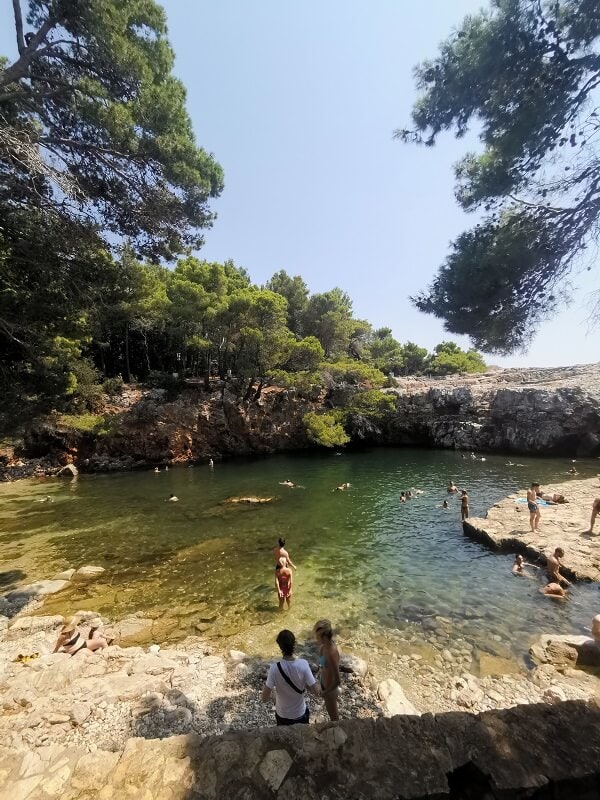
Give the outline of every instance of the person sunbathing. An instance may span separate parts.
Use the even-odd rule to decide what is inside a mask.
[[[79,629],[77,617],[73,617],[64,623],[56,643],[53,653],[62,652],[66,653],[72,656],[83,649],[87,649],[93,652],[100,649],[104,649],[111,644],[112,640],[100,633],[98,628],[91,627],[87,639]]]

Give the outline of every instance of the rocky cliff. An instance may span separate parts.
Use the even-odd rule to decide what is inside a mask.
[[[395,397],[396,412],[382,429],[378,440],[397,445],[426,445],[434,447],[511,452],[516,453],[576,455],[582,457],[600,454],[600,364],[552,369],[512,369],[477,375],[439,379],[410,378],[396,380],[397,387],[389,390]]]
[[[47,471],[58,465],[72,462],[89,471],[129,469],[150,464],[191,462],[214,457],[272,453],[310,447],[302,418],[308,411],[344,408],[357,387],[339,386],[327,390],[316,387],[308,394],[291,389],[267,387],[250,399],[244,399],[235,384],[218,384],[207,393],[197,386],[187,386],[175,397],[162,390],[128,389],[109,409],[102,430],[84,433],[53,419],[30,428],[22,453],[0,464],[0,476],[17,478],[35,469]],[[600,454],[600,364],[555,369],[501,370],[484,374],[440,379],[412,378],[396,379],[394,387],[382,390],[394,397],[395,410],[379,418],[351,415],[346,424],[354,444],[404,445],[535,454],[555,454],[585,457]],[[22,463],[20,457],[40,460]]]

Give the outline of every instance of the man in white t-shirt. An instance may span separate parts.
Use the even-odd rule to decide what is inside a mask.
[[[305,701],[305,689],[317,696],[321,693],[306,659],[294,657],[295,637],[290,630],[281,630],[277,637],[276,641],[282,652],[282,659],[270,666],[262,696],[262,702],[268,702],[275,691],[276,725],[290,725],[298,723],[309,724],[309,709]]]

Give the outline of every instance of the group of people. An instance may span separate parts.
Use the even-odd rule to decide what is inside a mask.
[[[317,697],[322,697],[331,721],[339,720],[338,699],[340,692],[340,655],[333,637],[332,625],[328,619],[321,619],[314,625],[313,634],[319,646],[319,660],[318,683],[306,659],[295,657],[296,638],[292,631],[285,629],[280,631],[276,639],[282,654],[281,660],[271,664],[262,693],[262,702],[268,703],[275,694],[275,717],[277,725],[309,724],[310,711],[305,699],[307,691]]]
[[[570,582],[559,572],[562,565],[561,561],[564,557],[564,550],[558,546],[548,558],[545,566],[547,582],[545,586],[540,589],[543,594],[555,598],[567,598],[567,593],[564,587],[570,586]],[[521,554],[516,554],[512,569],[513,574],[521,576],[534,577],[528,572],[528,568],[538,569],[537,565],[528,563]]]
[[[569,503],[563,494],[555,493],[545,493],[541,491],[539,482],[532,482],[527,492],[527,504],[530,515],[530,528],[532,533],[539,533],[539,526],[541,517],[540,504],[539,500],[543,500],[545,504],[552,505]],[[600,497],[593,499],[590,522],[590,529],[584,533],[592,534],[596,518],[600,512]]]

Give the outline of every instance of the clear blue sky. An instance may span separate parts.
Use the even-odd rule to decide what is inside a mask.
[[[352,296],[356,315],[378,326],[389,325],[401,342],[409,339],[429,348],[448,336],[440,322],[413,309],[408,298],[428,284],[446,255],[449,242],[474,220],[460,211],[453,197],[453,163],[478,141],[473,137],[457,141],[447,134],[434,149],[411,147],[392,140],[393,129],[408,124],[416,92],[411,70],[418,61],[435,55],[437,46],[466,15],[482,6],[482,0],[430,0],[426,3],[409,3],[398,0],[304,0],[300,2],[225,0],[184,3],[179,0],[162,0],[168,16],[170,39],[176,53],[176,72],[188,89],[188,105],[199,144],[216,155],[225,172],[225,191],[214,206],[219,215],[200,255],[210,260],[231,259],[247,268],[254,282],[263,283],[278,269],[303,276],[311,291],[323,291],[338,285]],[[587,304],[599,278],[597,270],[573,281],[579,286],[572,306],[542,328],[528,353],[507,358],[487,357],[490,363],[537,366],[592,362],[600,358],[600,330],[589,332]],[[0,52],[14,54],[13,35],[2,26]],[[0,0],[2,19],[11,14],[10,0]]]

